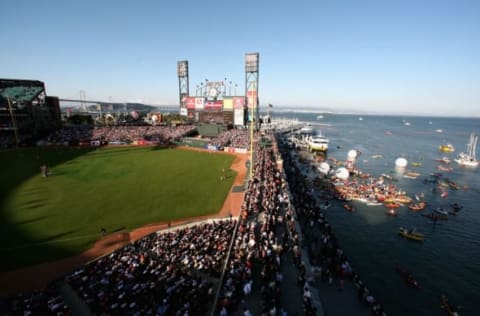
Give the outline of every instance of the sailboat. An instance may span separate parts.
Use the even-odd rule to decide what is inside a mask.
[[[479,161],[477,161],[476,156],[476,149],[478,138],[479,137],[472,132],[470,136],[469,142],[467,146],[467,153],[462,152],[458,156],[454,161],[461,165],[461,166],[470,167],[476,167],[479,165]]]

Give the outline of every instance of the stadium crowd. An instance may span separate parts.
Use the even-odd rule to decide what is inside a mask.
[[[14,296],[0,299],[0,315],[13,316],[21,315],[25,316],[44,315],[53,315],[60,316],[71,315],[69,308],[65,303],[62,296],[56,291],[55,286],[51,285],[42,289],[38,289],[28,294],[20,293]]]
[[[248,148],[250,140],[250,135],[247,129],[241,128],[234,128],[236,129],[231,129],[224,132],[215,137],[211,138],[210,145],[216,146],[217,148],[221,150],[225,147]]]
[[[236,221],[231,219],[202,224],[162,233],[153,233],[109,255],[80,268],[66,278],[69,283],[89,306],[93,314],[98,315],[106,314],[125,315],[203,315],[207,313],[214,300],[214,283],[220,275],[223,261],[226,255],[229,243]]]
[[[154,141],[163,144],[168,144],[170,140],[177,139],[194,131],[195,127],[190,125],[181,125],[176,127],[162,126],[121,126],[101,127],[91,126],[69,127],[62,128],[49,135],[46,139],[47,142],[52,143],[63,144],[67,142],[70,144],[77,143],[80,141],[90,141],[95,140],[109,142],[131,142],[138,140]]]
[[[232,252],[226,271],[217,307],[218,313],[223,316],[230,314],[236,315],[240,313],[245,316],[252,315],[287,315],[288,311],[298,313],[301,309],[303,315],[313,315],[317,312],[311,301],[309,287],[305,277],[305,268],[300,257],[299,239],[295,229],[293,214],[289,206],[288,189],[284,179],[276,164],[278,158],[273,148],[262,148],[256,142],[255,149],[257,157],[254,167],[254,179],[249,184],[242,207],[241,221],[236,235]],[[297,287],[284,282],[286,273],[294,275]],[[296,269],[287,263],[289,256],[293,258]],[[282,299],[287,296],[288,300]]]

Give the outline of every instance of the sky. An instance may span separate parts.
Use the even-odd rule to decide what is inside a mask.
[[[85,91],[86,99],[121,102],[142,102],[155,105],[179,105],[179,92],[176,68],[178,60],[189,60],[190,95],[194,95],[196,86],[207,79],[211,81],[227,80],[238,84],[238,95],[245,90],[244,53],[256,52],[260,54],[259,79],[259,94],[260,106],[268,105],[309,107],[384,113],[401,113],[467,116],[480,116],[480,1],[450,0],[381,0],[251,1],[187,1],[164,0],[150,1],[91,1],[18,0],[0,2],[0,78],[31,79],[44,81],[48,95],[55,95],[61,98],[80,98],[80,90]]]

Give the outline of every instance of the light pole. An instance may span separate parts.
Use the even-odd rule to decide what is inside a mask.
[[[253,151],[254,131],[254,109],[256,105],[256,92],[255,95],[252,99],[251,109],[250,122],[250,171],[250,181],[253,177],[254,159]],[[248,105],[248,95],[247,97],[247,107]]]
[[[16,124],[16,121],[14,117],[13,112],[11,105],[10,97],[8,96],[7,98],[9,109],[10,114],[13,128],[14,129],[15,139],[16,146],[18,147],[19,143],[18,136],[18,132]]]

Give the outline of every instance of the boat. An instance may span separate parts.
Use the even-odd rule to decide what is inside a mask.
[[[403,195],[401,196],[396,196],[394,199],[395,202],[397,203],[408,204],[412,202],[412,199],[410,197]]]
[[[460,188],[460,186],[456,183],[450,180],[448,182],[450,188],[455,190],[459,190]]]
[[[322,115],[318,115],[317,118],[317,120],[323,119],[325,117]]]
[[[447,214],[449,213],[442,208],[436,208],[434,209],[433,210],[433,211],[439,214],[445,215],[449,215]]]
[[[437,133],[441,133],[444,131],[441,129],[437,129],[436,131]]]
[[[460,211],[463,207],[463,206],[459,204],[456,202],[450,205],[455,212],[456,212]]]
[[[448,172],[452,172],[453,170],[454,169],[450,167],[446,167],[442,165],[438,165],[437,167],[436,165],[436,169],[441,171]]]
[[[361,121],[363,120],[363,117],[359,117],[358,120]]]
[[[422,166],[422,163],[420,162],[412,162],[412,166],[417,167]]]
[[[408,172],[404,175],[403,176],[404,178],[415,179],[422,174],[415,172]]]
[[[459,307],[456,307],[450,303],[449,303],[447,298],[445,295],[441,295],[441,303],[440,308],[442,309],[446,312],[448,316],[458,316],[460,315],[458,311]]]
[[[442,145],[439,146],[439,150],[443,152],[454,152],[455,150],[454,146],[450,143]]]
[[[381,154],[375,154],[370,157],[373,159],[378,159],[383,158],[383,155]]]
[[[435,160],[435,161],[440,162],[446,164],[448,164],[452,161],[449,158],[444,156],[444,157],[436,159]]]
[[[404,279],[408,286],[415,288],[420,288],[420,287],[417,281],[411,273],[405,269],[397,265],[396,270]]]
[[[423,241],[424,237],[424,235],[415,231],[415,229],[411,230],[401,227],[399,229],[399,235],[408,239],[414,240],[417,241]]]
[[[402,205],[400,203],[392,202],[388,202],[390,203],[385,203],[384,205],[385,207],[390,209],[394,208],[398,208]]]
[[[425,209],[426,207],[426,203],[422,201],[422,202],[415,203],[408,206],[409,209],[413,211],[421,211]]]
[[[456,162],[460,165],[466,167],[476,167],[479,165],[479,161],[477,161],[476,156],[476,148],[478,140],[478,136],[471,132],[469,142],[467,145],[467,151],[466,153],[462,152],[453,160]]]
[[[312,152],[316,151],[327,152],[328,150],[329,140],[320,133],[322,132],[317,131],[317,134],[306,137],[306,143],[308,151]]]
[[[355,209],[352,205],[348,204],[344,204],[344,208],[348,211],[351,212],[355,212]]]

